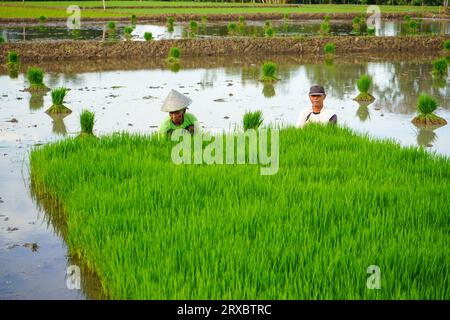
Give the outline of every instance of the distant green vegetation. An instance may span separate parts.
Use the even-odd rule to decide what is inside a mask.
[[[281,5],[277,7],[268,7],[263,4],[241,3],[242,2],[230,3],[217,2],[167,1],[161,1],[157,2],[151,1],[106,1],[107,9],[105,13],[102,8],[94,9],[88,9],[91,7],[100,7],[103,5],[98,1],[71,1],[70,4],[78,4],[83,10],[83,18],[98,17],[128,17],[132,14],[142,16],[148,14],[174,14],[178,13],[193,14],[236,14],[273,12],[286,13],[365,13],[367,8],[365,5],[340,5],[332,4],[310,5],[304,4],[300,7],[284,7]],[[35,18],[42,15],[48,18],[61,17],[67,17],[66,9],[67,5],[66,1],[52,2],[25,1],[25,3],[11,2],[1,2],[0,18]],[[381,5],[380,8],[383,13],[409,12],[411,15],[419,12],[431,12],[435,13],[439,12],[439,6],[399,6]],[[149,6],[149,8],[119,8],[131,6]],[[217,8],[200,8],[203,6],[221,6]],[[179,6],[188,6],[191,8],[176,8]],[[158,8],[158,6],[170,7],[174,8]],[[239,8],[243,5],[248,7]]]
[[[302,129],[281,129],[279,142],[280,166],[277,175],[261,176],[257,165],[174,165],[171,160],[172,141],[152,136],[115,134],[97,139],[69,139],[33,148],[30,159],[31,179],[34,192],[57,199],[63,208],[67,227],[66,240],[70,253],[80,257],[101,279],[103,289],[109,297],[120,299],[447,299],[450,295],[450,226],[450,160],[413,147],[403,148],[391,141],[375,141],[339,127],[309,125]],[[381,290],[367,289],[367,268],[373,265],[379,266],[381,273]]]

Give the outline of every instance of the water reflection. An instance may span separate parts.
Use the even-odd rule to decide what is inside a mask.
[[[55,114],[47,113],[52,119],[52,132],[57,135],[65,136],[67,133],[66,125],[65,124],[63,119],[69,115],[67,114]]]
[[[39,212],[44,213],[43,220],[47,225],[48,229],[53,230],[56,235],[66,242],[67,242],[67,219],[63,209],[56,200],[37,194],[37,189],[32,182],[29,189],[30,195],[37,207]],[[67,263],[66,267],[73,266],[78,266],[80,269],[81,290],[84,297],[88,299],[105,299],[106,297],[102,292],[101,283],[97,275],[89,269],[82,259],[74,255],[69,254],[67,257]]]
[[[275,88],[273,84],[264,83],[262,92],[265,98],[271,98],[275,96],[276,95]]]
[[[431,147],[433,142],[437,140],[437,135],[435,131],[435,129],[429,128],[418,128],[417,133],[417,144],[421,146],[430,147]]]
[[[86,22],[78,29],[68,30],[65,23],[57,23],[50,25],[1,25],[0,29],[9,41],[60,40],[71,39],[94,40],[104,40],[105,36],[111,40],[119,40],[124,33],[124,28],[129,25],[125,23],[118,23],[115,31],[105,31],[105,23]],[[143,40],[144,32],[151,32],[155,40],[162,39],[175,39],[193,37],[222,37],[231,35],[228,30],[228,22],[213,22],[201,23],[197,29],[190,30],[188,21],[169,26],[161,23],[145,24],[138,24],[132,33],[133,38]],[[301,35],[302,36],[319,35],[321,20],[295,20],[291,21],[275,20],[271,22],[275,33],[279,36]],[[437,35],[450,34],[450,20],[440,19],[441,20],[424,19],[418,25],[416,34],[433,34]],[[380,27],[375,30],[375,36],[393,36],[410,34],[411,31],[403,21],[386,21],[381,22]],[[244,25],[236,22],[239,27],[235,35],[264,37],[264,21],[247,21]],[[354,34],[352,20],[330,20],[330,35],[350,35]]]
[[[29,104],[29,108],[31,111],[35,111],[40,109],[43,107],[44,101],[44,96],[47,94],[45,93],[34,93],[30,95]]]
[[[370,114],[368,106],[372,103],[370,102],[362,102],[358,101],[358,104],[359,106],[357,110],[356,114],[361,122],[366,122],[364,121],[370,120]]]

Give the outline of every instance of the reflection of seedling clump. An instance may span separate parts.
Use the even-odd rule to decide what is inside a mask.
[[[151,32],[145,32],[144,35],[144,39],[147,41],[151,41],[153,38],[153,36]]]
[[[46,112],[50,114],[65,114],[72,113],[70,109],[63,105],[63,101],[66,95],[67,91],[67,89],[63,87],[55,89],[54,88],[51,92],[52,102],[53,104]]]
[[[40,21],[38,22],[42,24],[46,22],[46,17],[45,16],[41,16],[37,19]]]
[[[131,23],[132,25],[136,25],[137,21],[137,19],[136,15],[133,14],[131,17]]]
[[[427,94],[423,93],[419,97],[417,104],[419,114],[411,121],[416,125],[435,126],[441,126],[447,124],[446,120],[434,114],[434,111],[438,108],[438,104],[437,100]]]
[[[440,58],[442,59],[435,60],[433,63],[433,75],[437,76],[438,77],[443,77],[447,76],[448,72],[447,64],[448,65],[446,58]]]
[[[327,43],[324,47],[324,51],[327,56],[333,56],[335,53],[336,49],[336,45],[333,43]]]
[[[277,70],[277,66],[275,63],[268,61],[270,62],[265,62],[262,66],[262,76],[260,80],[264,82],[274,82],[279,80],[279,79],[276,74]]]
[[[358,79],[357,84],[358,89],[360,93],[359,94],[354,100],[359,101],[372,101],[375,99],[372,95],[368,93],[370,87],[372,83],[372,79],[367,75],[364,74]]]
[[[244,114],[243,121],[243,126],[244,130],[253,129],[258,129],[262,123],[263,122],[262,111],[258,110],[259,111],[251,112],[247,112]]]
[[[27,79],[30,84],[30,86],[27,90],[31,92],[47,92],[49,89],[44,85],[43,81],[44,75],[42,70],[38,68],[29,68],[27,72]]]
[[[87,110],[83,110],[81,114],[80,115],[80,122],[81,130],[80,137],[93,136],[93,130],[95,115],[91,112]]]

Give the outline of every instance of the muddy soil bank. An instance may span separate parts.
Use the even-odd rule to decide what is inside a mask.
[[[120,41],[116,42],[104,41],[66,41],[44,42],[14,43],[5,43],[0,46],[0,57],[4,63],[9,51],[17,52],[22,62],[33,61],[55,61],[108,59],[161,58],[166,57],[171,47],[180,47],[182,57],[199,57],[223,55],[227,56],[234,55],[270,55],[279,54],[302,55],[308,54],[323,55],[324,45],[332,41],[336,46],[336,54],[350,54],[364,52],[387,52],[391,53],[400,52],[426,52],[441,51],[445,40],[450,39],[450,35],[434,36],[418,36],[378,37],[363,36],[359,37],[347,36],[323,37],[290,37],[268,38],[224,38],[164,40],[147,42],[141,41]]]

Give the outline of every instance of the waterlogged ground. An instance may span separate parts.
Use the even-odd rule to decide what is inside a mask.
[[[40,25],[20,24],[8,24],[0,25],[0,34],[9,41],[13,42],[22,41],[37,41],[77,39],[84,40],[120,39],[124,37],[123,28],[130,24],[117,23],[115,35],[108,33],[106,23],[81,22],[81,30],[69,30],[65,23],[49,23]],[[238,28],[237,32],[230,34],[228,30],[228,22],[216,22],[198,23],[198,29],[191,31],[188,23],[175,23],[172,31],[164,24],[137,24],[132,34],[132,40],[144,40],[144,32],[152,32],[154,39],[178,39],[196,36],[201,38],[229,36],[254,36],[261,37],[265,35],[264,22],[258,21],[247,21],[244,27]],[[293,36],[297,35],[306,36],[320,34],[320,28],[321,20],[290,21],[273,21],[273,28],[277,36]],[[450,21],[442,19],[423,19],[416,30],[416,34],[450,34]],[[401,21],[390,21],[384,20],[376,31],[377,36],[394,36],[410,34],[410,29]],[[331,20],[330,25],[330,35],[354,35],[352,22],[347,20]]]
[[[23,90],[27,85],[22,73],[13,79],[3,68],[0,77],[0,299],[30,298],[65,298],[70,299],[101,298],[97,279],[85,270],[80,262],[67,257],[67,249],[62,239],[65,228],[60,211],[51,201],[34,197],[30,187],[28,167],[28,154],[32,146],[79,134],[79,113],[86,108],[96,113],[95,133],[99,135],[119,131],[150,133],[154,131],[167,114],[160,112],[161,103],[170,89],[176,89],[194,99],[191,110],[199,119],[204,130],[214,132],[231,129],[239,125],[245,111],[261,109],[266,123],[294,124],[301,109],[309,105],[307,92],[311,84],[322,83],[327,91],[326,106],[337,113],[339,123],[376,137],[397,139],[402,145],[423,146],[432,152],[450,155],[450,125],[433,130],[418,129],[410,123],[416,112],[416,99],[423,90],[439,99],[440,106],[436,113],[450,121],[450,88],[448,80],[437,81],[431,77],[431,61],[435,56],[416,56],[336,57],[334,63],[323,64],[317,57],[297,57],[275,56],[269,58],[279,64],[281,81],[272,86],[257,81],[261,62],[268,58],[253,58],[223,57],[210,60],[200,59],[183,60],[180,71],[170,71],[161,61],[119,61],[48,64],[39,65],[46,71],[45,83],[52,88],[63,86],[70,88],[64,104],[74,111],[65,118],[51,118],[44,112],[51,104],[50,94],[42,96],[32,96]],[[351,99],[357,95],[356,80],[363,72],[372,75],[374,82],[371,92],[376,98],[375,102],[367,106],[361,106]],[[66,283],[66,267],[74,264],[82,268],[82,290],[68,290]]]

